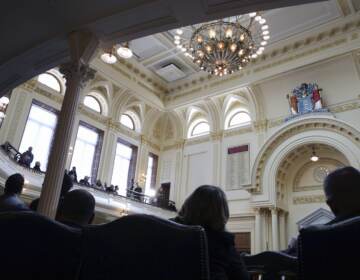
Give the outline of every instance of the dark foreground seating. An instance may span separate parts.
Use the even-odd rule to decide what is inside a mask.
[[[260,279],[259,277],[260,275],[262,280],[269,280],[296,279],[298,270],[298,262],[297,258],[280,252],[271,251],[267,251],[254,255],[243,255],[243,259],[250,274],[256,279]]]
[[[322,225],[314,226],[301,230],[300,235],[299,244],[300,279],[308,280],[323,279],[358,279],[359,275],[360,232],[360,216],[343,222],[331,225]]]
[[[135,280],[151,279],[164,280],[192,280],[209,279],[206,236],[204,230],[199,227],[193,227],[185,226],[151,216],[141,215],[134,215],[125,217],[104,225],[90,226],[81,231],[50,220],[37,214],[27,213],[1,213],[0,218],[0,240],[1,244],[0,255],[0,279],[8,280],[19,279],[33,279],[39,280],[46,279],[65,280],[77,279],[90,280],[97,279],[108,280],[112,279]]]

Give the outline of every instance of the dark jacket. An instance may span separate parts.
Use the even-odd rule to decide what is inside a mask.
[[[249,275],[246,269],[244,262],[235,248],[234,235],[228,232],[224,231],[218,231],[206,230],[208,242],[208,246],[210,267],[210,280],[239,280],[250,279]]]
[[[0,196],[0,212],[11,211],[28,211],[30,210],[26,204],[16,195],[13,195],[5,194]]]
[[[33,152],[27,151],[23,153],[22,153],[19,160],[19,163],[24,165],[28,167],[30,167],[30,166],[32,162],[34,157],[32,153]]]
[[[250,278],[245,265],[242,258],[236,250],[234,240],[234,235],[226,231],[216,231],[205,229],[207,237],[208,245],[209,260],[210,272],[210,280],[249,280]],[[181,224],[185,224],[182,219],[179,216],[170,220]]]

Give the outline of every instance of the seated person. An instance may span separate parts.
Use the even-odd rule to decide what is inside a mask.
[[[90,187],[89,178],[90,180],[89,176],[86,176],[78,182],[80,183],[78,184],[83,185],[89,187]]]
[[[74,165],[72,168],[68,173],[68,175],[72,178],[73,182],[78,183],[76,168]]]
[[[42,172],[40,167],[40,163],[41,162],[37,161],[35,163],[35,167],[34,165],[33,170],[40,172]]]
[[[111,184],[108,188],[107,186],[105,190],[107,191],[105,192],[114,193],[115,192],[115,188],[114,185]]]
[[[237,252],[235,248],[234,235],[226,231],[225,226],[229,218],[229,212],[228,205],[225,193],[219,188],[214,186],[204,185],[196,189],[185,201],[178,215],[173,221],[188,225],[201,225],[205,230],[207,235],[209,254],[210,280],[224,280],[222,279],[235,280],[250,279],[244,263],[241,257]]]
[[[360,171],[350,166],[348,167],[340,168],[330,173],[324,180],[324,191],[326,199],[326,202],[335,216],[335,218],[327,224],[334,224],[360,215]],[[292,238],[290,242],[289,247],[282,252],[295,256],[298,256],[297,243],[297,238]]]
[[[93,196],[88,191],[80,189],[76,189],[67,193],[64,197],[63,202],[58,210],[57,220],[61,222],[70,226],[81,227],[87,225],[91,223],[95,215],[95,200]]]
[[[25,211],[30,210],[28,207],[19,197],[22,191],[24,183],[24,177],[20,174],[17,173],[10,176],[8,178],[5,183],[4,194],[0,196],[0,212],[11,211]]]
[[[140,201],[142,197],[141,193],[142,195],[142,189],[136,182],[136,185],[133,191],[133,195],[134,199],[138,200],[139,201]]]
[[[34,156],[32,152],[32,147],[29,147],[28,150],[20,155],[19,164],[23,165],[30,168],[30,166],[33,160]]]
[[[99,179],[96,181],[95,188],[102,190],[104,189],[102,183],[100,179]]]
[[[73,182],[69,175],[68,176],[65,172],[63,179],[63,181],[60,195],[59,202],[59,207],[66,193],[70,191],[70,190],[73,186]],[[30,209],[34,211],[38,211],[37,210],[40,198],[37,198],[30,203]]]

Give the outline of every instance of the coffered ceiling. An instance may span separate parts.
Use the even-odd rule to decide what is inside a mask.
[[[130,46],[136,56],[133,59],[145,68],[153,72],[159,78],[170,86],[175,82],[183,79],[190,78],[194,75],[201,75],[202,73],[196,64],[193,63],[189,57],[185,56],[183,52],[176,47],[173,37],[175,34],[174,30],[170,30],[141,38],[131,41]],[[297,34],[302,33],[343,16],[343,11],[337,0],[307,4],[264,11],[263,15],[270,27],[271,37],[270,42],[270,46]],[[191,35],[194,27],[190,26],[183,28],[185,31],[182,37],[188,39]]]

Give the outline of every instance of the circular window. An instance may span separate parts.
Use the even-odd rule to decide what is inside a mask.
[[[194,126],[194,127],[191,133],[191,136],[198,136],[206,134],[210,131],[210,127],[208,123],[206,122],[201,122]]]

